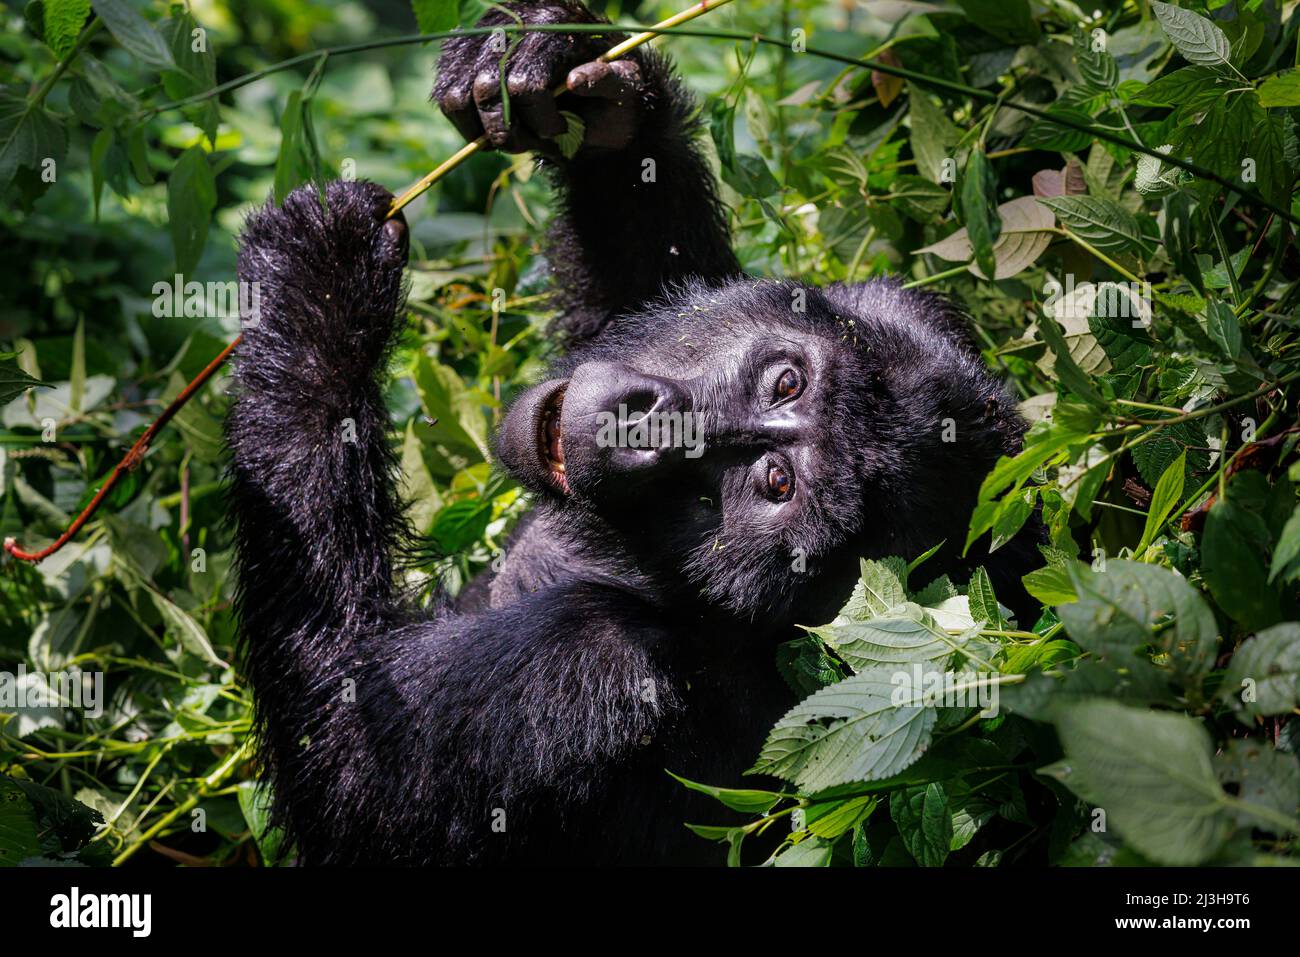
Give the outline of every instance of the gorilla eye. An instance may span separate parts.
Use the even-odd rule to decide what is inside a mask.
[[[793,397],[801,391],[803,383],[799,374],[794,368],[787,368],[777,380],[774,391],[775,400],[781,400]]]
[[[775,499],[783,501],[788,499],[793,489],[793,480],[789,473],[781,465],[773,465],[769,468],[767,481],[769,490]]]

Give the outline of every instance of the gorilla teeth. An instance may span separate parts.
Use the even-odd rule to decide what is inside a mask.
[[[539,452],[554,482],[564,491],[568,491],[564,453],[561,414],[565,390],[561,387],[547,401],[543,410],[541,425],[539,432]]]

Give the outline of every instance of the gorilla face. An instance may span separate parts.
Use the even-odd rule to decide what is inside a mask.
[[[944,476],[962,457],[954,442],[946,450],[937,444],[952,386],[960,387],[961,351],[928,328],[911,329],[883,314],[851,313],[818,291],[780,283],[742,282],[721,289],[689,288],[651,312],[622,321],[554,367],[552,378],[520,395],[504,420],[498,451],[504,464],[583,540],[613,542],[662,600],[695,602],[781,628],[800,616],[813,623],[834,614],[856,575],[858,558],[927,547],[932,521],[910,521],[922,478],[950,500],[972,497],[982,472],[963,490],[961,475]],[[997,390],[982,372],[969,386],[975,392]]]

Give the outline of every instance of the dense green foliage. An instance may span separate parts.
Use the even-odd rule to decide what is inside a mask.
[[[1296,254],[1300,11],[1270,0],[1161,3],[997,0],[847,6],[792,0],[732,5],[691,29],[765,34],[780,44],[702,36],[665,39],[696,91],[746,269],[821,283],[895,271],[965,302],[988,361],[1006,375],[1033,424],[1023,454],[1000,463],[985,483],[969,531],[1004,543],[1038,510],[1051,537],[1026,585],[1044,607],[1037,621],[1011,622],[981,572],[965,584],[927,577],[924,555],[864,563],[861,585],[839,617],[782,647],[777,664],[806,699],[775,727],[755,767],[788,783],[787,792],[708,790],[752,824],[695,828],[740,855],[750,834],[793,826],[774,860],[780,864],[1253,863],[1297,851],[1300,527],[1294,462],[1300,262]],[[238,332],[238,317],[210,306],[159,316],[174,277],[222,284],[233,277],[234,235],[249,208],[312,177],[357,176],[402,189],[460,144],[426,100],[435,48],[392,39],[474,22],[480,3],[296,3],[37,0],[0,9],[0,226],[8,253],[0,263],[0,532],[31,549],[56,538],[159,409]],[[185,409],[72,544],[38,566],[6,559],[0,572],[0,671],[103,673],[104,709],[0,707],[0,862],[71,857],[90,863],[127,860],[144,848],[182,862],[254,862],[271,841],[248,747],[250,696],[234,665],[229,542],[221,495],[223,387],[220,377]],[[427,543],[411,578],[456,587],[492,562],[527,499],[490,469],[487,438],[504,402],[535,374],[544,351],[546,190],[527,157],[476,156],[408,210],[413,236],[409,328],[395,362],[390,401],[413,524]],[[955,672],[961,707],[899,695],[899,676]],[[673,10],[666,2],[605,5],[615,22],[651,21]],[[347,43],[374,47],[311,55]]]

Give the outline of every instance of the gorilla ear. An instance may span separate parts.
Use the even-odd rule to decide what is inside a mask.
[[[822,289],[823,295],[833,307],[854,316],[874,317],[881,321],[894,322],[916,329],[930,329],[970,354],[978,356],[979,351],[971,332],[969,316],[958,303],[944,295],[919,289],[906,289],[898,277],[877,277],[862,283],[836,283]]]

